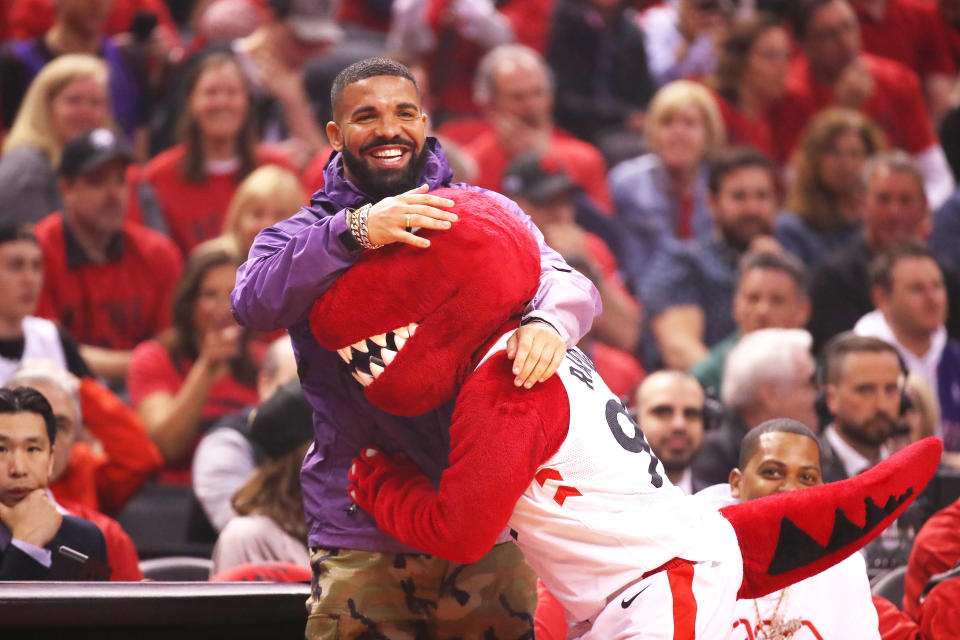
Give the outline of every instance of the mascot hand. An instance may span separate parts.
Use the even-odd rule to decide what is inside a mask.
[[[552,325],[542,321],[533,321],[520,327],[510,338],[507,345],[507,356],[514,360],[513,373],[516,377],[514,383],[518,387],[522,386],[528,389],[538,382],[542,382],[551,377],[558,369],[566,353],[567,345]]]
[[[401,453],[397,453],[392,460],[376,447],[368,446],[361,453],[360,457],[354,459],[348,474],[349,485],[348,493],[351,498],[359,507],[372,514],[379,492],[389,480],[394,479],[401,481],[420,474],[420,469]]]

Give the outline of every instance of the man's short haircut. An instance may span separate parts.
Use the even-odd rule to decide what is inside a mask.
[[[785,274],[793,280],[799,297],[804,298],[808,297],[809,283],[808,273],[802,262],[794,256],[785,252],[749,252],[743,256],[739,262],[737,280],[737,290],[739,288],[745,275],[751,271],[757,269],[777,271]]]
[[[330,96],[332,113],[335,113],[344,89],[351,84],[373,77],[382,76],[392,76],[405,78],[413,84],[419,99],[420,91],[415,78],[409,69],[399,62],[385,57],[372,57],[353,63],[341,71],[336,77],[333,83]]]
[[[787,385],[796,379],[798,365],[801,359],[808,356],[813,337],[805,330],[797,329],[768,328],[755,331],[743,336],[730,352],[725,363],[721,389],[721,401],[734,412],[750,406],[756,401],[758,389],[764,384]]]
[[[757,452],[761,437],[768,433],[790,433],[808,437],[816,443],[818,452],[818,466],[822,460],[822,448],[818,439],[811,429],[799,421],[787,418],[775,418],[766,421],[749,430],[741,443],[740,452],[738,462],[738,467],[742,472],[749,462]]]
[[[868,273],[871,288],[878,287],[888,292],[892,290],[893,282],[893,270],[899,260],[909,258],[928,258],[939,266],[933,254],[921,240],[914,238],[907,238],[879,252],[870,263]]]
[[[661,369],[646,376],[636,389],[634,397],[636,398],[636,409],[640,411],[640,398],[642,389],[650,382],[661,377],[668,377],[674,382],[689,382],[702,389],[700,381],[694,376],[686,371],[667,369]]]
[[[27,387],[16,387],[12,388],[0,388],[0,414],[35,413],[43,418],[50,446],[54,444],[56,433],[56,422],[51,405],[43,395],[34,389]]]
[[[851,330],[837,335],[824,346],[823,353],[823,359],[824,381],[828,384],[835,384],[839,382],[842,376],[842,370],[846,357],[852,353],[890,353],[900,362],[899,354],[893,346],[879,338],[855,335]]]
[[[775,171],[771,160],[761,152],[751,147],[734,147],[722,151],[717,154],[711,164],[709,179],[709,190],[714,195],[718,194],[723,182],[728,175],[741,169],[754,167],[764,169],[770,176],[771,180],[775,182]]]
[[[554,88],[554,79],[552,71],[540,53],[533,49],[521,44],[505,44],[496,47],[484,55],[478,63],[473,80],[473,97],[475,104],[481,107],[488,106],[496,97],[497,89],[494,77],[498,70],[507,62],[524,63],[531,63],[542,68],[546,75],[551,93]]]
[[[797,40],[801,41],[806,37],[808,28],[817,10],[826,5],[831,4],[838,0],[790,0],[786,13],[788,21]]]
[[[4,221],[0,223],[0,245],[10,242],[26,240],[34,243],[39,244],[37,239],[32,229],[32,225],[16,222]]]
[[[864,165],[861,175],[862,183],[866,189],[869,185],[871,180],[878,171],[885,169],[893,173],[903,173],[911,175],[914,179],[922,199],[926,201],[925,183],[923,174],[917,162],[906,152],[898,149],[878,153],[869,158]]]

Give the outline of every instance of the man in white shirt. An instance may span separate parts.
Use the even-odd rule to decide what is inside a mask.
[[[706,486],[699,478],[695,478],[691,468],[692,461],[703,443],[704,392],[696,378],[686,372],[663,370],[647,376],[636,391],[635,400],[636,417],[655,455],[660,459],[671,482],[689,495]]]
[[[920,241],[907,241],[893,246],[878,255],[870,265],[871,292],[876,309],[862,317],[854,327],[854,334],[877,337],[894,346],[910,372],[918,375],[938,398],[942,420],[937,426],[938,434],[943,438],[947,451],[960,451],[960,343],[949,339],[945,325],[947,315],[948,299],[942,270],[930,251]]]
[[[899,414],[904,378],[897,352],[893,346],[877,338],[855,335],[849,332],[836,337],[826,345],[824,353],[825,397],[828,410],[833,419],[821,435],[823,480],[829,482],[851,477],[873,466],[890,454],[885,444],[894,429]]]
[[[878,617],[872,601],[864,559],[860,554],[854,554],[841,563],[817,575],[757,599],[737,600],[731,640],[787,638],[791,640],[812,640],[820,638],[842,638],[846,640],[879,640]],[[731,471],[729,485],[716,485],[697,495],[721,506],[822,484],[819,444],[813,432],[800,422],[788,419],[774,419],[757,426],[748,433],[742,444],[739,466]]]

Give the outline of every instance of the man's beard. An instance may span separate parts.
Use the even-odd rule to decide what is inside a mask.
[[[422,173],[428,157],[428,151],[425,144],[418,154],[415,147],[409,140],[395,138],[391,140],[377,139],[364,146],[359,152],[378,146],[396,145],[408,148],[413,155],[405,167],[393,169],[383,169],[371,167],[364,159],[351,153],[344,145],[342,152],[344,165],[353,178],[358,188],[371,198],[371,202],[377,202],[387,197],[395,196],[420,186],[423,182]]]
[[[884,413],[878,413],[862,423],[856,423],[844,420],[838,416],[835,419],[837,429],[849,439],[859,444],[871,446],[880,446],[888,440],[896,426],[896,420]]]

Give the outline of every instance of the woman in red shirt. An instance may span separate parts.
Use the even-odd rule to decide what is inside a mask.
[[[249,92],[244,75],[236,59],[228,53],[213,53],[197,64],[188,83],[188,95],[181,125],[182,143],[158,155],[143,169],[139,184],[133,184],[129,216],[168,233],[185,254],[198,244],[219,235],[228,206],[240,182],[257,167],[267,164],[290,166],[280,151],[257,142]]]
[[[715,73],[709,83],[715,91],[715,98],[722,114],[730,143],[755,147],[779,163],[785,161],[786,150],[779,150],[771,130],[770,111],[775,102],[783,95],[791,58],[791,42],[786,30],[771,18],[762,16],[734,24],[721,44]]]
[[[248,335],[232,318],[229,297],[241,259],[228,241],[216,240],[198,246],[189,258],[173,295],[171,328],[155,339],[143,343],[134,349],[128,374],[127,387],[132,403],[139,413],[147,432],[163,454],[168,467],[161,480],[172,483],[189,483],[189,461],[202,431],[216,419],[258,402],[255,384],[257,372],[248,348]]]

